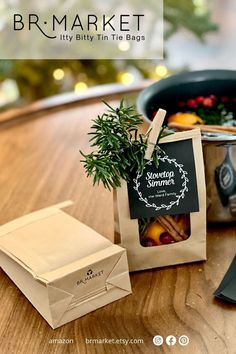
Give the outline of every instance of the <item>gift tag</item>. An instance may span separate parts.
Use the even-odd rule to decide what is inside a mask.
[[[221,283],[217,289],[214,293],[214,296],[225,301],[233,303],[236,303],[236,256],[235,256]]]
[[[222,164],[216,168],[215,173],[215,180],[218,192],[223,206],[227,206],[229,201],[229,197],[234,194],[234,192],[236,189],[236,172],[233,166],[230,155],[230,146],[226,146],[227,150],[227,152],[224,160]]]
[[[151,160],[147,161],[144,171],[142,175],[132,175],[128,184],[128,188],[130,212],[131,219],[140,218],[146,218],[159,215],[169,215],[182,214],[199,211],[199,206],[197,186],[193,148],[191,139],[169,143],[159,145],[164,153],[160,155],[158,168],[156,168]]]

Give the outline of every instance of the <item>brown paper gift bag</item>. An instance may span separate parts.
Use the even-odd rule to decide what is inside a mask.
[[[126,251],[100,235],[96,232],[59,209],[72,204],[71,202],[65,202],[54,206],[34,212],[6,224],[0,227],[0,264],[3,269],[51,326],[56,328],[89,312],[123,297],[131,293]]]
[[[133,271],[184,263],[203,260],[206,260],[206,198],[205,181],[201,137],[199,129],[177,133],[175,133],[163,138],[159,141],[160,147],[164,144],[180,141],[191,140],[193,149],[196,177],[197,192],[199,205],[199,211],[190,213],[189,215],[191,232],[189,237],[183,241],[170,244],[161,245],[150,247],[143,247],[140,242],[140,238],[139,223],[138,219],[131,219],[127,183],[123,180],[120,188],[117,189],[114,194],[115,209],[115,242],[127,249],[129,267],[130,271]],[[157,140],[166,112],[160,109],[157,116],[154,120],[150,128],[149,142],[146,153],[145,158],[150,160],[154,146]]]

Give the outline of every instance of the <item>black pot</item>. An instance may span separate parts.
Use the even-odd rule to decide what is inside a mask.
[[[228,70],[202,70],[204,71],[183,72],[185,73],[178,74],[159,81],[153,84],[140,93],[137,100],[137,105],[139,112],[143,114],[143,116],[149,119],[152,119],[154,113],[160,108],[167,110],[168,116],[179,111],[178,102],[198,96],[206,96],[212,94],[219,96],[232,96],[236,97],[236,71]],[[236,115],[236,106],[234,103],[233,111]]]
[[[206,96],[210,95],[236,97],[236,71],[224,70],[205,70],[203,71],[187,72],[172,76],[166,79],[161,80],[147,88],[138,96],[137,104],[139,112],[150,122],[155,112],[160,108],[167,110],[167,116],[176,113],[180,110],[178,103],[182,101],[199,96]],[[205,167],[207,194],[207,217],[209,222],[227,222],[236,221],[236,190],[225,197],[221,192],[217,180],[218,173],[226,161],[230,160],[230,165],[235,177],[234,183],[236,183],[236,136],[227,136],[219,134],[202,134]],[[230,106],[230,110],[234,113],[234,117],[236,117],[236,104],[235,102]]]

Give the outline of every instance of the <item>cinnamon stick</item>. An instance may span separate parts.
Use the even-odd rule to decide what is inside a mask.
[[[163,217],[167,218],[166,219],[172,226],[181,236],[182,238],[187,239],[189,237],[185,231],[174,219],[172,216],[167,215]]]
[[[164,216],[158,216],[157,219],[160,224],[173,238],[176,242],[184,241],[183,240],[183,238],[181,236],[171,224],[166,220]]]
[[[223,134],[221,133],[232,135],[236,135],[236,127],[231,127],[215,125],[203,125],[199,124],[193,125],[187,125],[179,123],[174,122],[170,122],[167,127],[177,129],[182,131],[194,129],[199,128],[202,132],[219,133]]]
[[[180,226],[178,222],[176,222],[174,218],[172,216],[166,215],[164,216],[159,216],[156,218],[163,228],[173,237],[176,242],[179,242],[185,240],[189,238],[189,236],[185,230]]]

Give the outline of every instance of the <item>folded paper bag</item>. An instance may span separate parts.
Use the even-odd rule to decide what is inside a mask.
[[[127,295],[131,293],[126,252],[122,247],[113,244],[108,240],[60,209],[73,203],[65,202],[54,206],[34,212],[6,224],[0,227],[0,264],[3,269],[51,326],[52,328],[56,328],[66,323]]]

